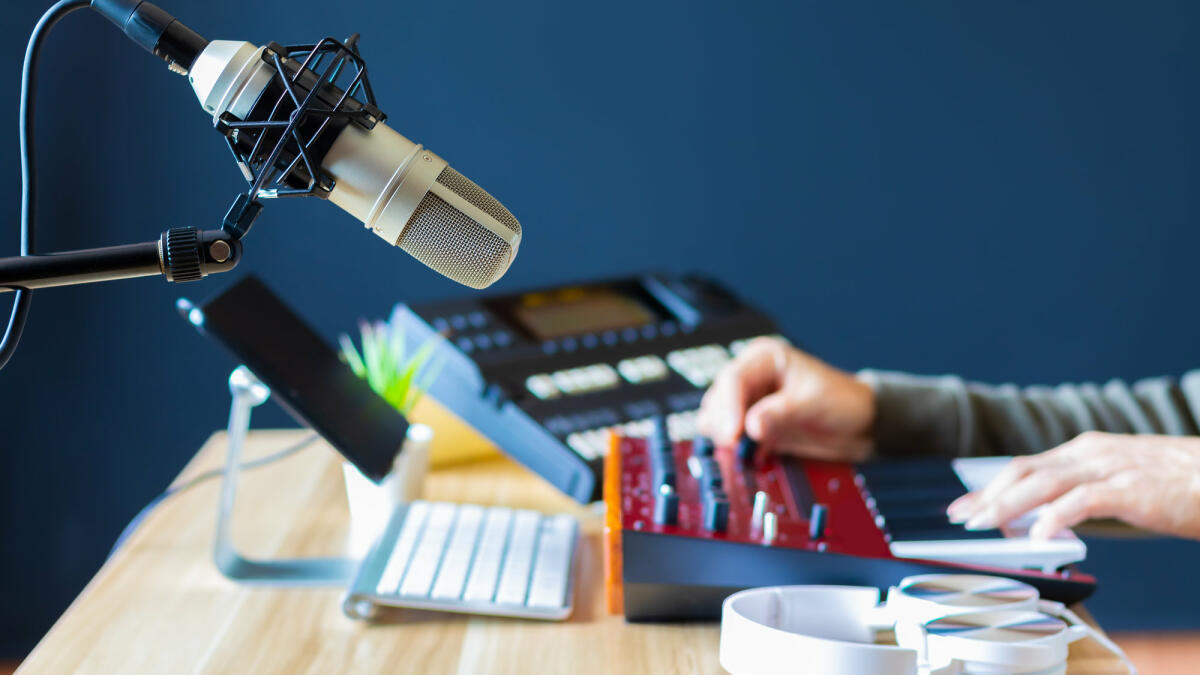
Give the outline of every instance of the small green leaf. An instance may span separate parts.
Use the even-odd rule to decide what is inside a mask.
[[[350,337],[344,334],[338,337],[342,356],[357,376],[366,380],[369,386],[403,414],[410,414],[423,393],[434,380],[441,369],[444,359],[434,359],[434,350],[443,337],[434,335],[409,356],[402,323],[392,322],[368,322],[361,319],[359,326],[362,339],[361,352],[356,349]]]
[[[362,359],[348,334],[342,333],[338,339],[343,358],[349,365],[357,377],[366,379],[367,375],[367,371]]]

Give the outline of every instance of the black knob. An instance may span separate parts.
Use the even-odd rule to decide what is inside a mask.
[[[723,496],[723,491],[719,497],[714,491],[705,502],[705,511],[704,515],[705,527],[708,531],[721,532],[726,531],[729,513],[729,500]]]
[[[673,467],[669,468],[665,467],[658,470],[656,474],[657,483],[661,486],[669,486],[674,490],[676,487],[676,473]]]
[[[652,428],[651,437],[657,440],[665,440],[669,442],[669,430],[666,417],[662,415],[655,415],[651,418]]]
[[[708,457],[713,455],[714,449],[714,445],[711,439],[703,436],[697,436],[693,441],[692,450],[692,454],[699,457]]]
[[[704,474],[702,485],[705,491],[712,491],[714,490],[723,491],[723,479],[718,471],[716,471]]]
[[[168,281],[177,282],[197,281],[203,278],[199,231],[196,227],[172,228],[164,233],[160,240],[160,249],[163,272]]]
[[[664,525],[675,525],[677,522],[679,501],[678,496],[673,489],[669,489],[664,487],[660,487],[659,493],[656,498],[654,509],[654,521],[659,524]]]
[[[753,459],[758,447],[757,442],[744,434],[739,440],[736,449],[736,453],[739,460],[744,463],[750,463]]]
[[[812,506],[809,521],[809,538],[813,541],[824,539],[827,522],[827,516],[828,508],[825,504],[817,503]]]

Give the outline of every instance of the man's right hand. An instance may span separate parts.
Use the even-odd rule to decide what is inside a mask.
[[[738,357],[723,369],[703,398],[698,421],[700,430],[719,444],[733,444],[743,432],[759,443],[761,449],[830,460],[863,461],[871,451],[875,408],[874,392],[866,383],[797,349],[780,339],[760,338],[751,343]]]

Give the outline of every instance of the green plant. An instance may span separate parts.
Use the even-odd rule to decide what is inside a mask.
[[[339,336],[341,355],[357,376],[366,380],[369,386],[403,414],[407,416],[436,376],[441,364],[432,360],[437,337],[428,340],[408,355],[403,327],[396,323],[379,321],[372,324],[364,320],[359,323],[362,347],[361,352],[357,349],[349,335],[344,333]]]

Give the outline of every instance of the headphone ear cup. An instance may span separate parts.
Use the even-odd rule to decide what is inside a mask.
[[[1042,675],[1066,672],[1067,645],[1082,636],[1064,621],[1039,611],[1039,594],[1032,586],[1012,579],[979,575],[934,574],[908,577],[889,590],[886,605],[888,614],[895,622],[895,634],[898,645],[917,651],[921,673],[942,674],[970,672],[1035,673]]]
[[[1025,583],[1007,578],[982,575],[931,574],[907,577],[887,592],[887,607],[897,621],[923,622],[951,615],[984,611],[1034,611],[1038,609],[1039,595],[1035,588]]]
[[[941,674],[975,672],[1051,675],[1066,672],[1069,644],[1084,635],[1059,619],[1040,612],[1022,611],[991,611],[953,615],[920,623],[898,621],[895,633],[899,646],[916,650],[921,673]]]

